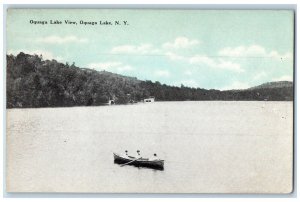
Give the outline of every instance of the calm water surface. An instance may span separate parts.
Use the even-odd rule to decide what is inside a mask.
[[[7,191],[36,192],[154,192],[208,193],[253,192],[258,193],[291,192],[292,182],[293,107],[291,102],[156,102],[155,103],[117,106],[27,109],[7,109]],[[161,158],[165,160],[165,171],[160,171],[130,166],[121,167],[113,162],[113,152],[121,153],[127,150],[133,155],[137,149],[141,150],[141,154],[146,157],[151,156],[155,152]]]

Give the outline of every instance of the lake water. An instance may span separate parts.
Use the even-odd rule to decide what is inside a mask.
[[[7,109],[7,165],[6,169],[7,179],[7,191],[18,192],[110,192],[172,193],[176,192],[185,193],[283,193],[290,192],[292,188],[293,132],[293,102],[235,102],[209,101],[207,102],[158,102],[145,104],[91,107],[21,109]],[[146,157],[157,153],[160,158],[165,160],[165,167],[163,171],[127,166],[121,167],[113,162],[113,152],[122,153],[126,150],[135,155],[137,149],[141,150],[141,154]]]

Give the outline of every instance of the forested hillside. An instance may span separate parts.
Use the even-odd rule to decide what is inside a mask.
[[[24,107],[54,107],[77,106],[104,105],[110,99],[114,99],[116,104],[126,104],[133,101],[139,101],[150,96],[155,96],[157,101],[174,101],[197,100],[293,100],[293,86],[291,82],[287,85],[280,85],[273,88],[269,88],[261,87],[252,89],[242,90],[221,91],[217,90],[209,90],[198,88],[191,88],[183,86],[179,87],[165,85],[158,82],[146,81],[142,81],[132,77],[128,77],[104,71],[98,71],[76,67],[74,63],[72,65],[60,63],[54,60],[43,60],[41,56],[21,53],[16,56],[10,55],[7,56],[7,108]]]

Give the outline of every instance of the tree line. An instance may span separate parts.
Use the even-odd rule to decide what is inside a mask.
[[[266,88],[242,90],[221,91],[219,90],[208,90],[200,88],[192,88],[181,85],[181,87],[169,86],[158,82],[146,81],[141,81],[134,77],[129,77],[116,74],[105,71],[98,71],[77,67],[75,64],[61,63],[54,60],[44,60],[42,55],[31,55],[20,52],[17,56],[11,55],[7,55],[7,73],[6,77],[7,95],[7,108],[30,107],[53,107],[102,105],[113,99],[116,104],[126,104],[132,102],[138,102],[150,96],[154,96],[157,101],[216,100],[293,100],[293,88],[284,86],[279,88]]]

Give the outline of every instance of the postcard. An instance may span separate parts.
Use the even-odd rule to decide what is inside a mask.
[[[6,35],[6,191],[10,193],[27,192],[46,193],[234,193],[287,194],[293,192],[293,165],[294,35],[294,12],[290,10],[240,10],[120,9],[11,9],[7,9]]]

